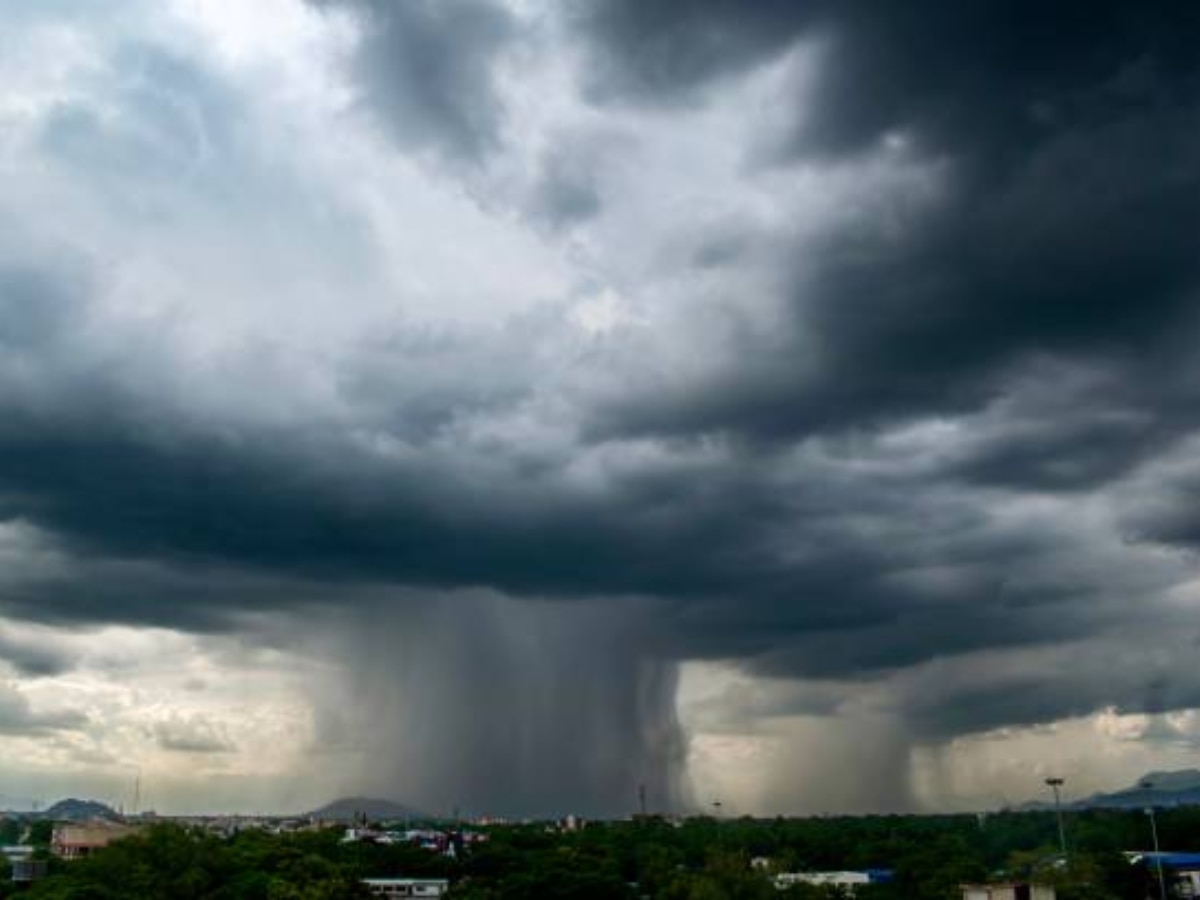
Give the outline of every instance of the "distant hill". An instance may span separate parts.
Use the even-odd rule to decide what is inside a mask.
[[[1176,791],[1188,791],[1200,789],[1200,770],[1194,769],[1188,769],[1170,772],[1151,772],[1139,779],[1138,784],[1147,783],[1152,784],[1155,790]]]
[[[1140,778],[1132,786],[1110,793],[1097,793],[1081,799],[1063,802],[1066,809],[1140,809],[1152,806],[1161,807],[1200,805],[1200,770],[1187,769],[1168,772],[1151,772]],[[1022,804],[1015,809],[1024,811],[1053,809],[1053,803],[1040,800]],[[1142,787],[1145,783],[1151,787]]]
[[[1200,771],[1193,769],[1170,772],[1151,772],[1139,779],[1134,785],[1116,792],[1096,794],[1072,805],[1081,808],[1107,808],[1116,809],[1190,805],[1200,805]]]
[[[370,821],[414,819],[428,819],[429,815],[389,800],[360,797],[350,797],[336,800],[308,813],[311,818],[338,821],[351,821],[363,814]]]
[[[117,820],[121,817],[115,810],[103,803],[97,801],[69,798],[59,801],[40,813],[41,817],[58,821],[79,821],[95,819]]]

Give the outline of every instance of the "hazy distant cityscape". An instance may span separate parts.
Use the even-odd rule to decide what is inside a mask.
[[[1191,840],[1200,824],[1200,770],[1151,774],[1123,791],[1063,803],[1064,778],[1047,778],[1054,802],[968,815],[787,818],[722,818],[716,803],[713,815],[668,815],[640,808],[621,820],[588,821],[571,813],[554,820],[437,819],[388,800],[346,797],[301,815],[160,816],[151,812],[122,813],[96,801],[63,799],[43,811],[6,812],[0,820],[11,875],[0,894],[36,897],[138,896],[503,897],[682,897],[933,898],[959,896],[964,900],[1049,900],[1078,897],[1200,896],[1200,853],[1177,851],[1159,841]],[[1144,848],[1147,816],[1152,846]]]

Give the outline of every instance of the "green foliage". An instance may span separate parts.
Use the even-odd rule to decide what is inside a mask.
[[[0,845],[12,845],[17,844],[23,831],[23,827],[20,821],[15,817],[0,818]]]
[[[670,900],[707,900],[711,898],[727,898],[731,900],[774,900],[778,893],[765,873],[751,869],[746,856],[742,853],[714,848],[702,870],[698,872],[678,872],[666,885],[659,895]]]
[[[58,867],[57,873],[37,884],[25,895],[32,900],[56,900],[70,898],[105,900],[172,898],[179,900],[344,900],[367,896],[351,866],[336,857],[337,844],[325,836],[302,835],[278,837],[252,832],[225,839],[200,830],[172,825],[157,825],[134,837],[118,841],[87,858]]]
[[[38,820],[31,823],[28,828],[28,837],[27,842],[35,846],[39,846],[44,847],[50,844],[53,831],[53,822],[46,820]]]
[[[175,825],[158,825],[80,861],[52,865],[52,875],[24,895],[31,900],[202,900],[349,900],[368,896],[359,880],[368,876],[448,877],[454,900],[762,900],[840,900],[847,895],[837,887],[797,884],[780,891],[772,881],[776,872],[885,868],[894,870],[894,883],[858,887],[855,900],[958,900],[961,883],[993,879],[1027,879],[1055,884],[1060,900],[1137,900],[1156,893],[1152,872],[1130,865],[1119,850],[1144,848],[1148,840],[1147,822],[1140,812],[1100,811],[1070,814],[1068,822],[1069,857],[1062,859],[1054,816],[1046,813],[1004,813],[978,819],[973,816],[892,816],[719,821],[702,817],[681,822],[598,822],[580,831],[561,833],[539,825],[488,828],[488,839],[452,860],[409,845],[342,844],[338,829],[276,836],[251,830],[227,838]],[[1177,851],[1200,847],[1200,809],[1164,810],[1157,816],[1163,845]]]

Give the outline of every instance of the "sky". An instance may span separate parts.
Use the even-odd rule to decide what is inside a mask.
[[[0,644],[0,807],[26,808],[71,794],[166,813],[301,811],[343,794],[383,795],[432,813],[621,815],[636,808],[639,784],[655,810],[765,814],[990,809],[1045,794],[1044,777],[1064,776],[1068,798],[1126,785],[1147,771],[1193,767],[1200,756],[1200,362],[1200,56],[1200,6],[1181,0],[1049,6],[1024,0],[898,4],[884,0],[257,0],[0,1]]]

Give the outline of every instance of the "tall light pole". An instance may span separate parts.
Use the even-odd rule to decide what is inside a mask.
[[[1144,810],[1150,819],[1158,880],[1159,886],[1160,900],[1166,900],[1166,894],[1165,881],[1163,872],[1162,859],[1157,831],[1154,807],[1150,805]],[[1148,791],[1153,789],[1153,783],[1146,781],[1139,786]]]
[[[1050,777],[1045,779],[1045,784],[1052,789],[1054,797],[1061,852],[1065,866],[1067,859],[1067,848],[1061,804],[1060,789],[1064,783],[1064,779],[1060,777]]]

